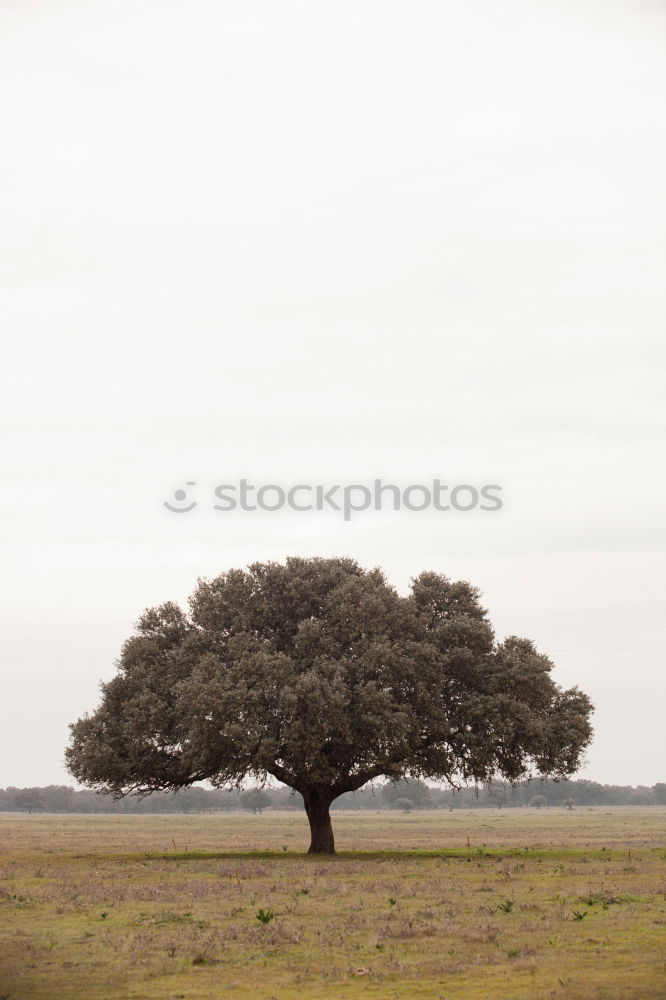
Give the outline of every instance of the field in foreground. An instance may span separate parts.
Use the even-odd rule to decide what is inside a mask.
[[[334,813],[339,854],[336,858],[304,857],[307,822],[299,813],[234,814],[189,816],[0,815],[0,1000],[247,1000],[356,1000],[361,997],[402,1000],[546,1000],[651,1000],[666,997],[666,964],[663,951],[666,925],[666,808],[602,808],[396,813]]]

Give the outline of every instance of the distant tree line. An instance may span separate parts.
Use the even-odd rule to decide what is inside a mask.
[[[513,786],[499,782],[487,787],[456,789],[434,787],[415,780],[405,780],[362,789],[342,796],[332,805],[335,810],[399,810],[405,812],[421,809],[448,809],[507,808],[525,806],[574,808],[578,806],[623,805],[666,805],[666,783],[662,782],[651,786],[630,786],[608,785],[584,779],[576,780],[521,782]],[[23,812],[136,814],[221,812],[243,810],[258,813],[268,809],[303,809],[302,797],[285,786],[236,790],[207,789],[196,786],[174,792],[157,792],[145,797],[129,796],[115,801],[112,796],[62,785],[41,787],[0,789],[0,811],[19,811]]]
[[[77,790],[61,784],[42,787],[0,789],[0,811],[68,813],[142,814],[223,812],[244,809],[255,813],[260,812],[269,805],[278,808],[293,808],[296,804],[289,800],[290,793],[288,789],[209,790],[198,786],[180,790],[174,793],[159,792],[143,797],[129,795],[121,799],[115,799],[110,795],[87,790]]]
[[[569,807],[603,805],[651,805],[666,804],[666,783],[659,783],[652,786],[632,786],[604,785],[597,782],[582,780],[551,780],[519,782],[513,786],[501,781],[488,786],[457,789],[432,787],[417,781],[403,781],[385,784],[379,788],[361,790],[353,795],[342,796],[333,808],[350,809],[400,809],[407,812],[416,809],[447,809],[506,808],[526,806],[546,807],[559,806]]]

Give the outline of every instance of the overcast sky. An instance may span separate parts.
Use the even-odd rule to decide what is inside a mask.
[[[2,424],[0,786],[71,782],[62,765],[69,723],[97,704],[99,681],[113,676],[115,657],[142,609],[172,598],[184,602],[200,576],[286,555],[351,555],[367,566],[380,565],[403,593],[413,575],[430,568],[479,585],[498,635],[525,634],[555,661],[558,683],[581,686],[596,703],[596,735],[583,776],[606,782],[651,784],[666,779],[664,732],[664,386],[666,106],[666,8],[657,0],[558,0],[458,3],[447,0],[229,3],[224,0],[7,0],[0,11],[0,314],[3,333]],[[212,488],[243,478],[262,484],[394,482],[502,484],[504,509],[493,512],[363,512],[346,522],[336,512],[223,512],[212,510]],[[172,515],[162,504],[187,482],[196,510]]]

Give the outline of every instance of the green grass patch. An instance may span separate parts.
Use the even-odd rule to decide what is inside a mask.
[[[459,815],[426,813],[415,817],[335,815],[342,848],[337,857],[307,856],[302,851],[303,817],[286,814],[261,817],[0,817],[0,838],[5,848],[0,864],[0,993],[12,1000],[158,1000],[222,998],[274,1000],[426,1000],[662,1000],[664,969],[661,945],[666,924],[664,809],[647,811],[612,810],[579,815],[574,825],[543,810]],[[190,850],[164,850],[171,841]]]

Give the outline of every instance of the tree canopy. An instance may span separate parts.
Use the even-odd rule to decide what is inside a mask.
[[[144,613],[122,649],[116,677],[104,685],[98,710],[74,723],[66,757],[69,770],[84,785],[119,795],[185,787],[204,779],[219,787],[274,778],[301,793],[310,823],[312,853],[333,853],[334,843],[328,808],[337,797],[383,775],[392,780],[429,778],[457,785],[503,777],[512,782],[531,775],[565,776],[574,773],[591,738],[589,698],[576,687],[564,691],[551,679],[552,662],[528,640],[512,636],[498,643],[476,588],[429,571],[413,579],[408,597],[399,595],[379,569],[365,570],[350,558],[290,558],[284,563],[259,563],[198,582],[186,613],[171,601]]]

